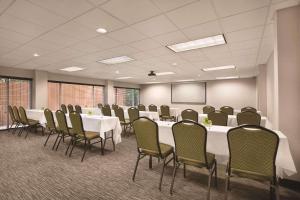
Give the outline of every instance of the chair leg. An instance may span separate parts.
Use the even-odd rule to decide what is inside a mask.
[[[81,161],[82,163],[85,156],[87,149],[87,140],[85,138],[84,149],[84,151]]]
[[[218,185],[217,180],[217,162],[215,159],[215,167],[214,171],[215,169],[214,173],[215,171],[214,177],[215,175],[215,187],[217,188]]]
[[[210,170],[209,171],[208,185],[207,200],[211,199],[210,198],[210,193],[211,185],[211,181],[214,171],[214,169],[212,169]]]
[[[73,143],[69,156],[70,157],[71,157],[73,150],[77,142],[78,141],[74,140]]]
[[[49,133],[49,134],[44,144],[44,148],[45,147],[49,139],[52,134],[52,129]]]
[[[60,137],[60,134],[58,134],[52,148],[53,151],[55,147],[59,137]]]
[[[225,200],[229,199],[228,198],[228,193],[230,181],[230,176],[227,172],[225,182]]]
[[[166,161],[166,156],[163,160],[163,166],[160,178],[159,189],[161,192],[161,188],[163,177],[163,176],[166,164],[165,165]]]
[[[70,145],[73,143],[73,136],[70,141],[66,150],[65,155],[67,155]]]
[[[152,169],[152,156],[150,154],[149,161],[149,169]]]
[[[62,136],[64,135],[60,136],[60,138],[56,147],[55,151],[57,151],[61,141],[62,140],[64,136]]]
[[[28,129],[31,127],[27,127],[29,128],[26,128],[26,132],[25,139],[28,137],[29,131]]]
[[[101,154],[104,155],[104,148],[103,144],[103,140],[102,137],[100,143],[101,141]]]
[[[184,171],[183,175],[184,173],[184,178],[186,178],[186,164],[184,162],[183,167]]]
[[[275,177],[275,180],[271,182],[270,189],[270,199],[273,199],[275,193],[275,198],[276,200],[280,200],[279,187],[279,185],[277,180]]]
[[[170,189],[170,194],[172,195],[173,194],[173,190],[175,178],[177,169],[179,166],[180,165],[177,166],[176,162],[175,165],[173,169],[173,173],[172,177],[173,175]]]
[[[111,138],[113,146],[113,151],[115,151],[115,144],[114,139],[113,135],[114,137],[114,133],[112,129],[112,137],[111,135],[112,138]]]
[[[135,166],[134,173],[132,179],[134,181],[135,181],[135,177],[137,169],[139,163],[140,157],[140,152],[137,157],[136,165]]]

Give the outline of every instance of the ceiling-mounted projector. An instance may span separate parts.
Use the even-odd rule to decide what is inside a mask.
[[[153,71],[149,71],[151,72],[147,75],[150,76],[156,76],[156,73]]]

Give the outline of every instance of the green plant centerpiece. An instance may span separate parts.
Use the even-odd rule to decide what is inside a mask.
[[[210,127],[212,124],[212,120],[209,120],[208,117],[205,117],[202,122],[204,125]]]
[[[92,115],[92,111],[90,109],[87,113],[88,115]]]

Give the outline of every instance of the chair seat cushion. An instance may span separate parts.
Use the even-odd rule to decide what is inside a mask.
[[[86,138],[89,140],[93,139],[98,138],[100,137],[99,133],[95,132],[87,131],[85,133]]]
[[[39,124],[39,121],[38,120],[28,119],[29,125],[35,125]]]
[[[186,164],[195,166],[200,167],[206,167],[206,163],[202,162],[198,160],[191,159],[182,157],[178,157],[178,160],[181,162]],[[208,168],[211,168],[214,163],[215,159],[215,155],[211,153],[207,152],[206,154],[207,160]]]
[[[246,178],[252,179],[260,181],[271,181],[273,180],[273,176],[272,175],[268,175],[254,172],[245,170],[231,168],[231,174],[241,177]]]
[[[161,151],[162,157],[166,157],[167,156],[173,152],[173,147],[167,144],[161,143],[159,143]]]
[[[121,125],[126,125],[130,124],[130,121],[126,119],[124,120],[126,121],[120,121]]]

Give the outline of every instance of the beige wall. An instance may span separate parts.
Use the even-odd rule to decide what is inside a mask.
[[[300,6],[296,6],[278,11],[277,16],[277,35],[278,57],[278,87],[279,129],[288,137],[292,153],[298,173],[300,170],[300,148],[299,144],[300,140],[300,80],[300,72]],[[290,178],[300,181],[300,173]]]
[[[220,80],[211,81],[207,81],[207,104],[214,106],[218,109],[219,108],[224,105],[228,105],[232,106],[237,109],[246,106],[251,106],[256,107],[256,78],[246,78],[244,79]],[[202,113],[202,107],[205,105],[185,104],[171,104],[171,84],[155,84],[151,85],[141,85],[141,103],[147,106],[151,104],[161,105],[164,104],[170,105],[172,107],[178,107],[184,109],[190,108]]]
[[[1,67],[0,65],[0,76],[11,76],[16,77],[29,78],[33,78],[34,76],[35,75],[33,70],[26,70],[20,69],[9,67]]]
[[[267,68],[265,64],[263,65],[259,65],[259,74],[256,79],[257,91],[257,106],[258,110],[260,110],[265,117],[267,114],[267,76]]]
[[[270,123],[275,127],[275,123],[274,119],[276,118],[275,115],[275,91],[274,66],[274,56],[273,52],[271,56],[270,56],[266,65],[266,84],[267,102],[267,116]]]

